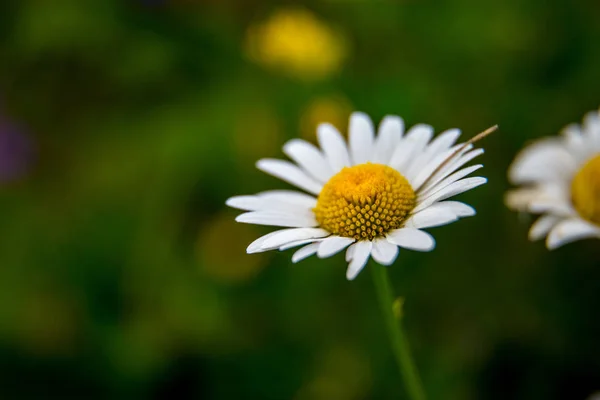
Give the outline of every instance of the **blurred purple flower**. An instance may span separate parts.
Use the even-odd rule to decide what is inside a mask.
[[[29,136],[21,129],[14,124],[8,121],[0,114],[0,183],[4,183],[16,180],[24,176],[28,171],[33,158],[33,144]]]

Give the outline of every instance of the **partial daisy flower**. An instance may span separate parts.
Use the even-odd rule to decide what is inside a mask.
[[[293,254],[292,261],[296,262],[315,254],[321,258],[328,257],[346,249],[347,279],[353,280],[364,267],[371,256],[379,264],[390,265],[395,261],[400,247],[420,251],[431,251],[435,246],[434,237],[421,229],[444,225],[475,213],[473,208],[463,203],[445,200],[487,182],[485,177],[465,177],[483,166],[479,165],[460,168],[482,153],[484,149],[473,149],[473,142],[477,137],[463,144],[454,144],[461,131],[457,129],[446,130],[433,140],[433,127],[419,123],[404,133],[404,121],[398,116],[387,116],[380,123],[377,136],[371,119],[364,113],[355,112],[350,116],[348,145],[335,127],[327,122],[318,126],[317,135],[321,150],[304,140],[292,139],[283,146],[284,153],[295,163],[276,159],[263,159],[258,161],[257,168],[309,193],[284,190],[267,191],[255,195],[231,197],[225,204],[246,211],[235,219],[239,222],[289,228],[269,233],[249,245],[246,252],[254,253],[277,249],[282,250],[303,246]],[[492,132],[495,127],[478,136]]]
[[[529,240],[537,240],[546,237],[546,246],[551,250],[570,242],[586,238],[600,238],[600,112],[593,111],[584,116],[583,127],[573,123],[564,128],[561,136],[541,139],[525,148],[516,158],[509,170],[509,178],[512,183],[526,186],[509,192],[506,197],[506,204],[511,208],[541,215],[532,226],[529,232]]]

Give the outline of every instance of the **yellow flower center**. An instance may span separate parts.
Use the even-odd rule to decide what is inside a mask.
[[[368,163],[344,168],[325,184],[319,196],[314,212],[317,220],[322,228],[336,235],[353,238],[359,240],[371,240],[378,236],[382,236],[389,231],[400,227],[416,203],[416,196],[414,190],[404,176],[391,167],[379,164]]]
[[[582,218],[594,223],[600,225],[600,153],[589,160],[577,173],[573,179],[571,185],[571,194],[573,205]]]

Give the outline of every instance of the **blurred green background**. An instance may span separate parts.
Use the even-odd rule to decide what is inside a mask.
[[[291,264],[291,252],[245,255],[246,245],[270,228],[236,224],[224,202],[229,196],[288,186],[254,169],[258,157],[282,157],[281,145],[297,135],[314,141],[316,123],[330,121],[345,132],[350,111],[366,111],[377,121],[386,114],[401,114],[408,126],[423,121],[440,130],[459,126],[465,139],[498,122],[501,130],[483,142],[486,185],[458,198],[476,207],[478,216],[432,230],[439,244],[432,254],[403,251],[390,272],[397,293],[405,297],[405,325],[430,399],[583,399],[600,389],[600,245],[589,239],[552,252],[526,239],[531,217],[510,212],[503,206],[507,167],[518,150],[531,139],[554,134],[600,104],[600,3],[596,0],[419,1],[317,0],[302,2],[248,2],[229,0],[23,0],[0,2],[0,398],[127,398],[282,399],[405,399],[368,272],[347,283],[343,256]]]

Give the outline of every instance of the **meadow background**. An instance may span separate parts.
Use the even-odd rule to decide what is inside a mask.
[[[246,399],[391,399],[404,397],[368,272],[347,283],[343,256],[291,264],[291,252],[245,255],[246,245],[270,229],[234,223],[236,212],[223,206],[229,196],[288,186],[254,169],[254,162],[260,157],[282,157],[281,145],[297,135],[314,142],[316,123],[329,121],[345,132],[350,111],[366,111],[377,121],[386,114],[400,114],[409,126],[423,121],[441,130],[459,126],[465,139],[498,122],[500,130],[484,141],[483,173],[490,183],[457,198],[475,206],[478,216],[432,230],[439,244],[431,254],[403,251],[390,272],[397,293],[405,297],[404,322],[430,399],[584,399],[600,388],[600,247],[598,241],[581,241],[552,252],[526,238],[532,217],[511,212],[503,206],[507,168],[518,149],[533,139],[552,134],[600,105],[600,2],[593,0],[509,0],[498,2],[467,0],[315,0],[299,2],[212,0],[21,0],[0,2],[0,398],[123,398]]]

